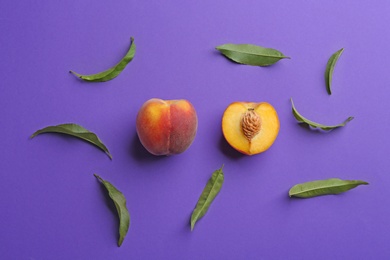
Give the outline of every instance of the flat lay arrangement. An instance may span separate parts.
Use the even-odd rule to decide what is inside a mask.
[[[1,169],[3,180],[2,248],[0,252],[6,259],[344,259],[368,258],[386,259],[390,254],[386,247],[389,210],[386,206],[389,163],[385,157],[390,148],[388,113],[386,59],[373,59],[386,53],[386,10],[390,10],[390,4],[384,1],[375,6],[368,3],[290,3],[254,1],[244,5],[235,2],[197,3],[140,3],[119,1],[108,6],[101,0],[91,5],[85,3],[43,3],[5,3],[2,47],[4,81],[0,100],[3,110],[3,161]]]

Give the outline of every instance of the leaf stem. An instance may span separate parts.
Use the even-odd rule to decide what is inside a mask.
[[[103,179],[98,175],[96,174],[92,174],[102,183],[103,183]]]

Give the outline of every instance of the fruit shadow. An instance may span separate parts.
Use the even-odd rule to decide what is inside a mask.
[[[130,148],[130,152],[131,156],[137,160],[139,162],[147,162],[160,161],[169,156],[157,156],[153,155],[146,150],[141,143],[139,139],[137,134],[135,133],[132,140]]]
[[[245,157],[245,155],[237,151],[229,145],[227,141],[225,139],[223,135],[221,135],[219,143],[219,147],[223,154],[228,157],[232,159],[233,159],[237,160]]]

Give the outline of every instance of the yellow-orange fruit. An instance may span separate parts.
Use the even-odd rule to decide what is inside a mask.
[[[250,102],[234,102],[228,106],[223,115],[222,124],[222,128],[223,134],[228,143],[235,149],[240,152],[247,155],[254,155],[265,151],[271,147],[275,140],[279,132],[280,124],[276,110],[269,103],[263,102],[258,103]]]
[[[198,122],[196,112],[192,104],[186,100],[165,100],[154,98],[145,102],[139,110],[136,121],[137,134],[143,146],[151,153],[155,155],[169,155],[182,153],[191,145],[196,135]]]

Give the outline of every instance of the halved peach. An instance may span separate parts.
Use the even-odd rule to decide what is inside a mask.
[[[223,115],[222,124],[222,128],[223,134],[228,143],[235,149],[243,154],[250,155],[261,153],[269,149],[276,139],[279,131],[280,125],[277,113],[273,106],[268,103],[264,102],[257,103],[253,102],[234,102],[228,106]]]

